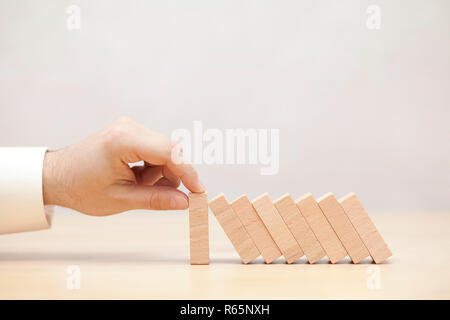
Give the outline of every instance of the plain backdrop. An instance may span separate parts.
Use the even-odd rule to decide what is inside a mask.
[[[245,192],[252,198],[266,191],[274,199],[287,192],[297,197],[308,191],[318,197],[330,190],[340,197],[350,191],[356,192],[369,210],[407,210],[414,212],[450,209],[450,1],[368,1],[364,0],[328,1],[197,0],[143,1],[32,1],[0,0],[0,145],[64,147],[94,133],[116,117],[126,115],[151,128],[169,135],[177,128],[193,129],[193,120],[201,120],[205,128],[229,129],[238,128],[276,128],[280,130],[280,168],[277,175],[261,176],[258,165],[198,165],[197,169],[211,197],[223,191],[230,200]],[[81,30],[69,30],[66,25],[68,5],[78,5],[81,10]],[[377,5],[381,10],[381,29],[371,30],[366,27],[368,5]]]

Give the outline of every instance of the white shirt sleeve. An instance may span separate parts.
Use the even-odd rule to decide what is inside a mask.
[[[43,173],[43,161],[47,148],[39,147],[0,147],[0,234],[29,231],[49,228],[51,224],[51,216],[53,212],[53,206],[44,206],[43,197],[42,177]]]

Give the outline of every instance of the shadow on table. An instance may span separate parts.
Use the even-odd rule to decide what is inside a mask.
[[[109,263],[142,263],[165,264],[180,264],[189,265],[189,257],[179,257],[159,255],[149,252],[117,251],[119,252],[0,252],[0,262],[28,261],[33,262],[68,262],[72,263],[76,262]],[[222,264],[245,265],[239,258],[211,258],[210,264]],[[296,265],[301,264],[310,265],[304,256],[290,265]],[[262,258],[260,257],[247,265],[249,266],[254,265],[265,264]],[[328,258],[324,258],[311,265],[317,265],[330,264]],[[353,264],[348,257],[336,263],[336,265],[343,264]],[[282,257],[271,263],[273,264],[288,265]],[[360,265],[373,264],[372,260],[368,258],[358,263]]]
[[[27,261],[34,262],[68,262],[72,263],[76,262],[109,263],[138,263],[185,264],[189,264],[189,259],[185,257],[174,257],[157,255],[150,252],[70,252],[0,252],[0,262],[14,262],[18,261],[27,262]]]

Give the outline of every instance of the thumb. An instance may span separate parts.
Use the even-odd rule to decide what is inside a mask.
[[[161,210],[183,210],[188,208],[188,197],[182,192],[174,187],[166,186],[129,185],[123,185],[120,191],[121,197],[121,201],[123,201],[125,206],[129,208],[129,210],[134,209]]]

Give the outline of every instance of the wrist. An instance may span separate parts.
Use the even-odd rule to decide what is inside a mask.
[[[60,168],[60,151],[47,151],[44,157],[43,170],[43,195],[44,205],[52,205],[67,206],[65,199],[67,197],[63,182],[62,174]]]

